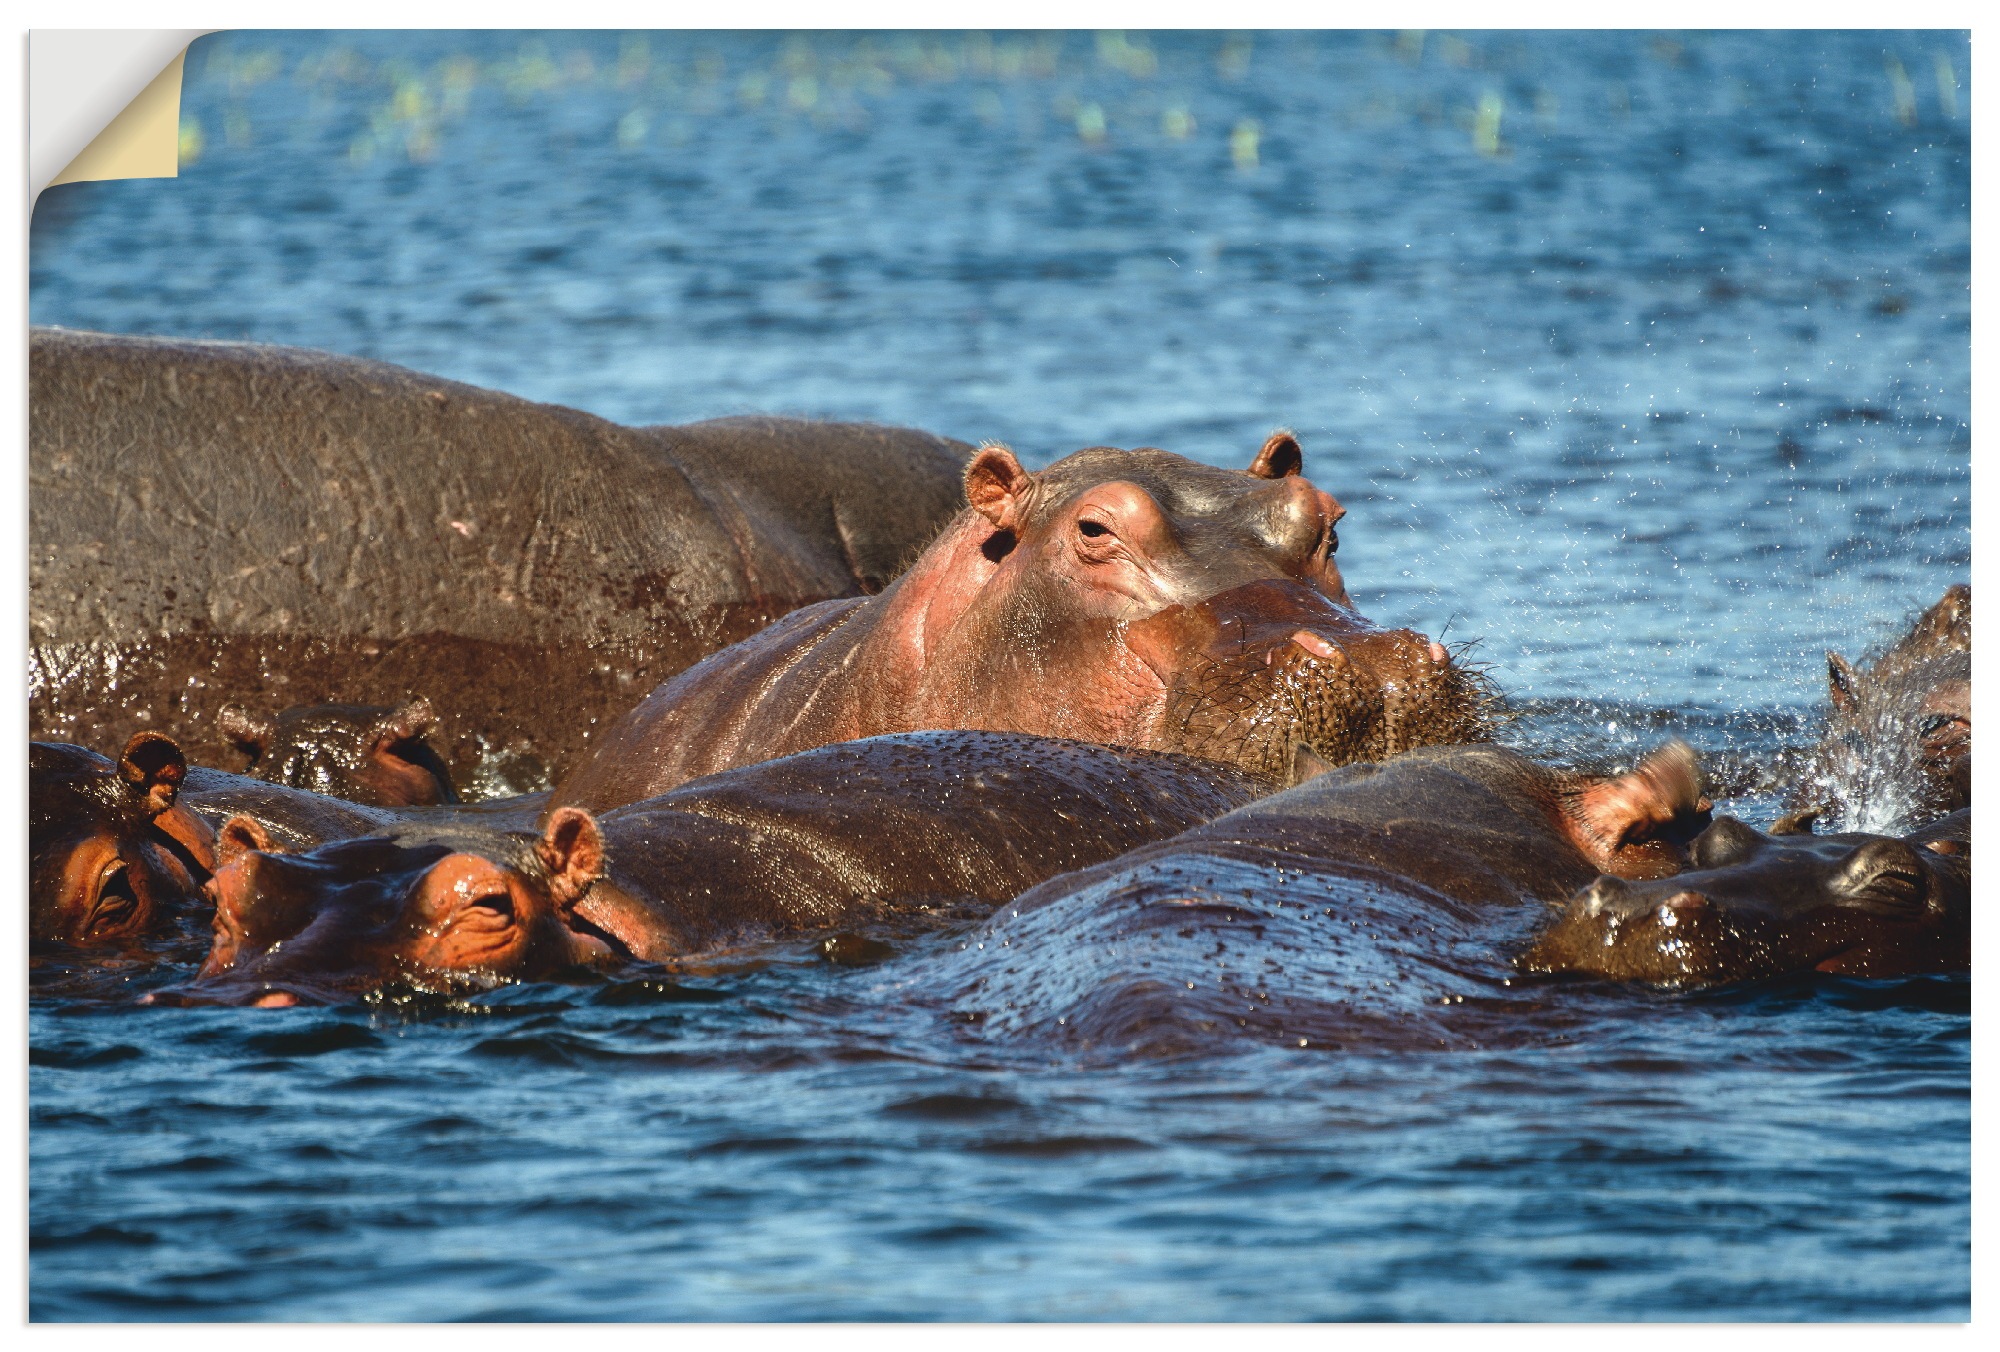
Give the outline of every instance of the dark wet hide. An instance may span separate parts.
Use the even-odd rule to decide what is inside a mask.
[[[643,643],[501,643],[430,633],[401,640],[184,635],[127,644],[36,646],[30,650],[30,712],[40,737],[90,746],[117,746],[135,730],[171,724],[194,763],[240,769],[242,754],[215,724],[218,689],[257,706],[323,702],[396,703],[412,689],[426,691],[441,713],[436,743],[464,797],[476,800],[547,790],[568,762],[560,748],[587,744],[592,729],[625,711],[659,680],[715,649],[755,632],[780,613],[766,606],[718,606],[686,625],[663,625]]]
[[[899,972],[895,988],[904,999],[943,1000],[957,1018],[999,1043],[1050,1043],[1092,1061],[1224,1051],[1249,1042],[1299,1047],[1415,1049],[1514,1043],[1535,1036],[1522,1017],[1536,1002],[1514,996],[1498,938],[1525,925],[1518,919],[1498,933],[1474,911],[1438,896],[1424,907],[1374,882],[1289,869],[1268,860],[1197,855],[1144,864],[1040,906],[1008,908],[941,962]]]

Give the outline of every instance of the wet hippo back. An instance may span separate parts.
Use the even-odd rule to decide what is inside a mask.
[[[928,731],[830,746],[691,782],[672,793],[595,817],[560,805],[533,819],[470,808],[408,810],[365,835],[295,852],[256,823],[234,818],[220,827],[217,942],[201,978],[172,998],[245,1004],[347,999],[397,980],[439,989],[545,976],[570,963],[669,962],[722,949],[845,927],[874,931],[846,937],[839,961],[879,947],[883,924],[905,931],[976,916],[1044,877],[1105,859],[1243,804],[1270,787],[1230,768],[1193,758],[991,733]]]
[[[144,727],[172,733],[198,761],[224,758],[212,712],[231,698],[259,708],[332,701],[394,705],[420,690],[443,712],[440,746],[463,784],[482,789],[471,767],[521,757],[511,782],[533,784],[658,681],[802,604],[874,590],[961,505],[960,474],[970,448],[911,430],[762,419],[638,429],[373,362],[281,347],[36,330],[31,341],[31,717],[35,735],[102,744]]]
[[[1665,747],[1624,777],[1593,778],[1551,769],[1499,746],[1423,748],[1384,762],[1348,766],[1097,866],[1051,879],[1001,908],[963,947],[934,953],[894,975],[897,998],[940,1002],[959,1024],[996,1040],[1026,1039],[1121,1055],[1174,1053],[1250,1040],[1290,1046],[1469,1045],[1505,1038],[1524,999],[1507,955],[1527,942],[1547,907],[1605,870],[1646,878],[1672,872],[1684,859],[1681,843],[1708,819],[1692,755],[1683,745]]]
[[[578,913],[619,937],[635,956],[659,961],[722,944],[864,922],[911,909],[989,907],[1053,875],[1103,861],[1241,806],[1273,787],[1229,767],[1190,757],[1103,747],[1075,741],[985,732],[933,731],[841,743],[691,781],[670,792],[603,815],[609,876]]]

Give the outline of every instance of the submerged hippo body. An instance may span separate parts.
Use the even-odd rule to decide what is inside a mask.
[[[328,701],[394,706],[421,689],[443,712],[438,748],[475,797],[545,785],[598,730],[663,678],[804,604],[876,591],[958,510],[967,446],[908,429],[753,417],[639,429],[374,362],[290,348],[34,329],[30,355],[30,735],[86,744],[112,744],[140,728],[170,733],[200,762],[226,762],[233,752],[213,713],[232,700],[257,710]]]
[[[301,852],[331,842],[392,830],[413,819],[439,826],[526,827],[545,805],[546,793],[470,806],[373,806],[188,763],[178,744],[161,733],[136,733],[116,761],[87,748],[55,742],[29,744],[30,855],[29,908],[31,939],[83,949],[119,949],[131,957],[136,943],[173,936],[191,922],[205,935],[212,903],[205,889],[218,863],[218,832],[233,819],[275,848]]]
[[[555,808],[539,829],[477,829],[463,820],[402,822],[366,837],[296,854],[284,853],[242,821],[223,825],[216,948],[186,998],[242,1004],[346,999],[396,980],[434,987],[545,977],[580,963],[663,962],[752,942],[992,905],[1053,874],[1098,861],[1238,806],[1270,788],[1227,767],[1191,758],[989,733],[932,732],[835,745],[690,782],[671,793],[594,817],[579,808]]]
[[[1910,630],[1867,665],[1858,667],[1834,652],[1828,652],[1829,710],[1823,736],[1790,803],[1796,809],[1818,808],[1827,818],[1854,829],[1900,830],[1929,817],[1971,806],[1971,606],[1969,585],[1955,585],[1917,619]]]
[[[381,706],[330,704],[292,707],[266,719],[232,703],[218,712],[218,727],[248,759],[247,773],[253,777],[370,806],[415,806],[458,802],[448,769],[427,739],[439,722],[428,700],[418,699],[392,709]]]
[[[969,506],[903,576],[879,596],[809,607],[663,684],[619,722],[559,787],[553,802],[603,810],[659,794],[688,779],[841,741],[919,729],[989,729],[1204,756],[1288,783],[1299,768],[1477,736],[1483,688],[1439,646],[1407,630],[1381,630],[1352,609],[1334,556],[1341,505],[1299,476],[1298,444],[1283,432],[1266,443],[1247,472],[1208,467],[1159,450],[1087,449],[1030,476],[1004,447],[985,447],[965,472]]]
[[[1522,959],[1527,969],[1692,986],[1810,972],[1877,978],[1970,971],[1970,809],[1966,808],[1909,835],[1764,833],[1724,816],[1691,843],[1689,870],[1664,880],[1635,882],[1603,877],[1574,898]]]
[[[942,1004],[957,1027],[977,1027],[985,1037],[1050,1041],[1105,1054],[1181,1052],[1242,1039],[1312,1046],[1473,1044],[1495,1035],[1490,1016],[1521,1000],[1506,954],[1527,940],[1547,909],[1604,871],[1639,878],[1670,874],[1684,862],[1683,846],[1708,820],[1692,753],[1678,742],[1654,753],[1629,774],[1606,779],[1557,771],[1492,745],[1426,748],[1380,763],[1349,765],[1093,868],[1052,879],[1004,906],[963,947],[906,965],[879,994],[899,1002]]]

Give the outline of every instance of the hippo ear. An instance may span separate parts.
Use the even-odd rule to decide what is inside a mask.
[[[1919,620],[1914,628],[1934,641],[1951,647],[1970,644],[1971,601],[1969,584],[1954,584]]]
[[[161,733],[147,731],[135,734],[125,746],[118,764],[118,773],[126,788],[127,793],[139,802],[150,816],[157,816],[171,808],[187,770],[185,755],[173,740]]]
[[[217,716],[217,729],[235,745],[249,756],[253,763],[266,753],[275,735],[275,725],[269,720],[256,717],[240,704],[232,703],[223,706]]]
[[[581,900],[593,883],[604,874],[605,857],[602,836],[597,823],[588,811],[575,807],[562,807],[552,814],[535,848],[538,856],[548,871],[552,893],[560,906],[567,910]]]
[[[428,698],[418,697],[392,710],[377,720],[370,731],[370,752],[377,753],[390,749],[398,742],[420,739],[435,729],[438,721],[434,708]]]
[[[1712,804],[1703,793],[1698,759],[1689,744],[1676,739],[1646,755],[1630,773],[1592,783],[1575,796],[1572,806],[1586,852],[1601,866],[1622,846],[1676,834],[1691,835],[1706,823]]]
[[[965,484],[968,503],[1000,530],[1018,530],[1026,493],[1032,481],[1008,447],[989,443],[977,453],[966,469]]]
[[[1850,663],[1836,652],[1829,650],[1827,654],[1830,702],[1834,709],[1841,712],[1849,712],[1855,708],[1861,679],[1860,675]]]
[[[216,869],[226,867],[249,852],[274,853],[278,852],[267,831],[254,817],[239,813],[226,820],[218,832],[215,850]]]
[[[1302,450],[1294,434],[1287,429],[1279,429],[1270,436],[1248,467],[1248,473],[1258,478],[1277,479],[1299,474],[1302,467]]]
[[[1295,786],[1308,780],[1330,772],[1336,767],[1302,741],[1294,744],[1292,757],[1290,783]]]
[[[1821,806],[1814,806],[1799,811],[1783,815],[1773,824],[1768,833],[1772,835],[1812,835],[1817,820],[1825,809]]]

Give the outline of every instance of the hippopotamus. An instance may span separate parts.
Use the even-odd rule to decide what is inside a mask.
[[[253,777],[373,806],[429,805],[458,802],[447,767],[425,738],[439,723],[430,701],[417,698],[392,708],[372,705],[328,704],[291,707],[269,718],[255,715],[239,704],[226,705],[218,712],[217,727],[248,759],[247,773]]]
[[[1669,742],[1624,773],[1597,775],[1555,769],[1491,743],[1417,749],[1384,761],[1349,764],[1102,864],[1051,879],[1022,894],[955,945],[883,972],[880,989],[852,997],[931,1006],[984,1039],[1055,1041],[1087,1054],[1172,1054],[1243,1039],[1317,1048],[1388,1042],[1409,1046],[1480,1045],[1515,1021],[1503,1016],[1527,997],[1509,960],[1549,910],[1600,874],[1645,880],[1675,873],[1711,815],[1694,754],[1684,743]]]
[[[216,862],[214,832],[178,798],[189,769],[183,754],[170,738],[143,731],[129,739],[117,762],[86,748],[69,744],[31,743],[29,750],[29,931],[31,939],[86,946],[119,945],[160,932],[201,902],[201,885]]]
[[[1890,830],[1971,805],[1971,617],[1969,584],[1954,585],[1913,623],[1912,628],[1865,667],[1857,667],[1836,652],[1828,651],[1829,710],[1821,739],[1788,803],[1799,811],[1812,809],[1849,827]]]
[[[211,904],[204,890],[218,862],[218,829],[233,819],[250,827],[273,848],[299,850],[391,829],[412,816],[436,823],[496,827],[531,823],[545,804],[546,794],[470,806],[382,808],[188,763],[182,748],[162,733],[136,733],[115,762],[94,750],[69,744],[31,742],[29,750],[30,858],[30,938],[79,946],[125,946],[130,941],[172,933],[190,915],[205,922]]]
[[[1859,832],[1818,836],[1808,829],[1766,834],[1732,817],[1719,817],[1690,844],[1690,869],[1663,880],[1598,879],[1575,896],[1520,961],[1525,970],[1639,980],[1666,986],[1687,987],[1814,972],[1873,978],[1970,971],[1970,809],[1964,809],[1901,837]]]
[[[963,506],[961,479],[972,446],[910,429],[758,416],[637,428],[372,361],[262,344],[152,338],[35,328],[30,339],[30,736],[89,745],[115,745],[138,729],[168,733],[199,763],[228,763],[234,749],[213,715],[224,702],[260,709],[324,702],[393,705],[418,688],[438,702],[437,745],[462,792],[493,795],[547,788],[594,736],[662,679],[804,604],[877,592]]]
[[[1283,430],[1266,441],[1245,471],[1210,467],[1157,448],[1083,450],[1031,475],[1005,446],[986,445],[964,471],[967,506],[906,572],[879,595],[809,606],[661,685],[607,731],[558,787],[552,802],[600,811],[654,796],[695,777],[860,737],[924,729],[989,729],[1204,756],[1284,783],[1321,767],[1425,744],[1473,739],[1483,727],[1487,688],[1440,645],[1411,631],[1380,628],[1354,610],[1335,559],[1342,505],[1302,476],[1298,441]]]
[[[215,945],[198,979],[174,995],[188,1001],[269,1004],[345,1000],[393,981],[446,990],[632,962],[672,963],[721,950],[837,930],[845,953],[882,943],[866,935],[900,919],[976,915],[1043,878],[1112,856],[1238,806],[1273,787],[1221,764],[1188,757],[983,732],[920,732],[834,745],[694,780],[655,798],[597,815],[576,807],[554,807],[536,829],[480,827],[464,819],[408,818],[374,833],[298,853],[283,852],[251,818],[228,820],[219,831]]]

